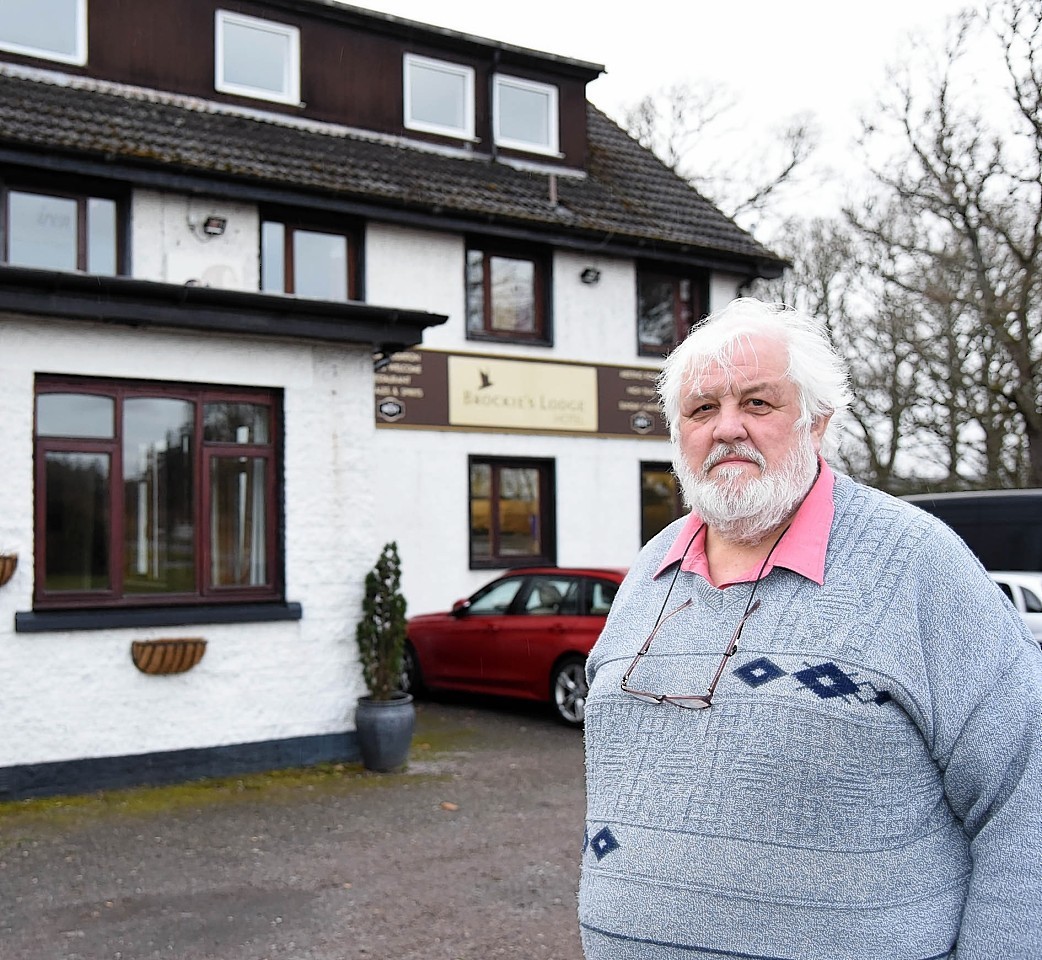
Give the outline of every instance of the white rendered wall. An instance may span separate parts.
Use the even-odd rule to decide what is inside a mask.
[[[0,514],[0,550],[20,555],[15,579],[0,589],[0,766],[193,748],[341,732],[352,728],[355,699],[363,692],[354,639],[364,580],[384,541],[398,539],[410,614],[444,608],[491,578],[496,572],[468,570],[467,455],[553,458],[556,470],[557,562],[627,567],[639,549],[640,461],[668,461],[666,441],[374,428],[371,358],[367,350],[4,317],[0,325],[0,447],[4,452],[4,506]],[[15,634],[14,614],[33,609],[33,381],[37,373],[259,386],[284,390],[284,482],[286,599],[304,607],[300,622]],[[633,262],[557,251],[552,274],[553,348],[467,341],[464,308],[465,241],[459,235],[372,224],[366,235],[366,298],[370,303],[447,314],[449,322],[426,333],[425,348],[622,365],[650,365],[636,353],[636,282]],[[259,214],[254,206],[147,190],[134,191],[131,272],[135,278],[245,290],[259,289]],[[139,673],[130,660],[131,641],[200,635],[209,641],[203,661],[186,674],[156,678]],[[735,295],[742,277],[713,277],[711,305],[717,310]],[[225,234],[205,239],[200,223],[211,214],[227,218]],[[598,284],[583,284],[578,276],[588,266],[601,270]]]
[[[636,276],[633,261],[556,251],[553,259],[551,288],[553,347],[468,340],[466,336],[465,303],[465,239],[459,235],[371,223],[366,230],[366,301],[373,304],[418,309],[448,315],[448,322],[425,333],[423,347],[430,349],[600,363],[652,365],[655,361],[638,357],[636,338]],[[581,270],[591,265],[602,271],[598,283],[589,286],[580,281]]]
[[[403,588],[411,615],[445,609],[492,578],[498,571],[469,569],[468,455],[551,458],[555,461],[556,483],[557,560],[560,565],[630,566],[640,547],[640,461],[669,461],[670,449],[667,441],[540,436],[442,431],[378,429],[376,437],[373,478],[379,491],[376,506],[381,538],[398,541],[403,567]]]
[[[421,310],[450,316],[446,324],[424,331],[423,346],[434,349],[457,349],[463,340],[465,242],[461,235],[412,229],[370,222],[365,234],[365,301],[374,305]]]
[[[372,478],[377,494],[375,507],[381,539],[398,541],[403,565],[403,589],[412,614],[444,609],[492,578],[497,571],[469,569],[468,455],[554,459],[556,475],[557,562],[561,565],[629,566],[640,547],[640,461],[669,461],[670,451],[666,441],[433,430],[376,429]],[[366,237],[366,289],[368,302],[421,309],[448,315],[447,323],[426,333],[424,348],[595,363],[648,366],[654,362],[636,355],[636,268],[630,261],[557,252],[553,266],[554,347],[467,341],[465,331],[464,281],[465,243],[460,236],[371,224]],[[602,271],[598,284],[582,284],[579,274],[590,265]]]
[[[373,409],[371,360],[368,351],[214,336],[198,336],[95,325],[0,319],[0,446],[4,451],[4,508],[0,513],[0,549],[18,552],[20,564],[12,581],[0,589],[0,705],[4,734],[0,741],[0,766],[171,750],[341,732],[352,728],[355,699],[362,691],[354,638],[365,575],[375,561],[381,544],[372,508]],[[15,634],[14,613],[32,610],[33,558],[33,380],[35,372],[270,387],[284,389],[286,599],[303,604],[303,620],[287,622]],[[130,658],[131,640],[202,636],[209,642],[204,659],[187,674],[149,677],[137,671]]]
[[[711,275],[710,288],[710,312],[714,312],[722,309],[732,300],[740,295],[740,287],[748,279],[740,276],[716,273]]]
[[[251,291],[259,290],[259,216],[256,206],[217,199],[138,189],[132,195],[131,274],[134,278],[181,284],[191,282],[210,287]],[[225,232],[220,236],[207,236],[201,226],[210,214],[226,219]]]
[[[559,252],[555,255],[553,276],[554,356],[592,363],[646,366],[655,366],[655,358],[639,357],[637,350],[637,286],[635,265],[632,261]],[[589,267],[599,270],[601,275],[595,284],[584,284],[580,278],[582,271]]]

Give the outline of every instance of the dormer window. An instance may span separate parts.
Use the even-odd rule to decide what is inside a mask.
[[[404,109],[404,124],[407,129],[465,139],[474,139],[474,70],[470,67],[406,53],[403,62]]]
[[[87,21],[86,0],[3,0],[0,4],[0,48],[9,52],[82,66],[87,60]]]
[[[557,155],[559,150],[558,121],[558,90],[555,86],[503,75],[496,75],[494,79],[494,133],[497,146],[545,154]]]
[[[300,101],[300,65],[299,30],[295,27],[219,9],[216,13],[215,36],[215,87],[217,91],[282,103],[298,105]]]

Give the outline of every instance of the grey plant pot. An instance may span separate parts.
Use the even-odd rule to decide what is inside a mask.
[[[407,760],[415,725],[415,711],[412,695],[407,693],[395,693],[390,700],[375,700],[368,696],[359,697],[356,713],[356,732],[363,765],[368,771],[387,772],[403,767]]]

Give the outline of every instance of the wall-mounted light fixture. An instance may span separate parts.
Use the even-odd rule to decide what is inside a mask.
[[[405,344],[383,343],[379,344],[375,344],[372,355],[374,372],[379,372],[392,363],[395,354],[409,349],[413,345]]]
[[[583,269],[580,275],[581,282],[588,285],[592,285],[598,283],[601,276],[601,271],[594,267],[588,267]]]
[[[203,233],[209,236],[220,236],[224,234],[227,224],[227,218],[215,215],[210,215],[203,221],[202,228]]]

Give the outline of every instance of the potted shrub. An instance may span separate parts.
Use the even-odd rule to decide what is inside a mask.
[[[375,566],[366,576],[362,616],[355,630],[363,676],[369,694],[359,698],[356,711],[356,731],[363,764],[366,769],[384,772],[402,767],[407,760],[415,723],[413,696],[401,690],[402,663],[406,630],[406,602],[400,590],[400,562],[396,542],[386,543]]]

